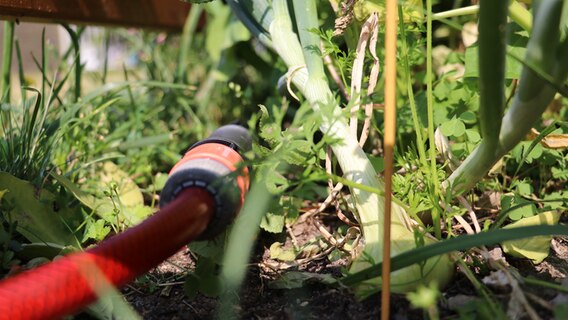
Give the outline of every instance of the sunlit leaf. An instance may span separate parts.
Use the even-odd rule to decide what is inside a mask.
[[[54,209],[55,197],[47,191],[42,189],[38,189],[33,185],[27,181],[21,180],[5,172],[0,172],[0,190],[7,190],[3,196],[2,203],[11,208],[8,220],[17,221],[17,230],[31,242],[48,242],[63,245],[77,245],[78,241],[71,231],[67,227],[62,218]]]
[[[550,248],[550,242],[553,236],[537,236],[539,237],[526,238],[518,240],[503,242],[502,245],[504,252],[516,257],[529,258],[535,263],[540,263],[548,256]],[[504,229],[509,229],[521,227],[540,225],[553,225],[557,224],[560,218],[560,213],[556,211],[547,211],[534,216],[522,219],[504,227]]]

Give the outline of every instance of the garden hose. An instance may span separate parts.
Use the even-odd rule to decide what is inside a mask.
[[[239,153],[251,149],[251,138],[246,129],[236,125],[227,125],[218,129],[208,138],[192,146],[182,159],[175,165],[161,194],[160,211],[140,224],[103,242],[97,246],[82,252],[74,253],[32,270],[27,271],[0,282],[0,319],[56,319],[78,312],[114,287],[122,287],[172,255],[192,240],[212,238],[226,228],[241,207],[248,184],[248,168],[240,165],[244,160]]]

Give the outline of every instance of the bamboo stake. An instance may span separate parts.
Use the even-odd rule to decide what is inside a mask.
[[[384,125],[385,129],[384,139],[385,163],[384,177],[385,187],[385,194],[383,248],[382,281],[381,304],[381,318],[385,320],[389,319],[390,309],[390,277],[391,261],[390,257],[391,225],[392,178],[393,170],[393,157],[395,141],[396,121],[396,43],[397,21],[398,10],[396,0],[387,0],[386,7],[385,64],[385,85],[384,89],[385,101]]]

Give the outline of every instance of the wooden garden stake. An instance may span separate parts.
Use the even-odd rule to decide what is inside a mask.
[[[384,89],[385,103],[384,124],[385,122],[384,146],[385,168],[384,172],[385,192],[384,220],[383,249],[382,280],[381,303],[381,318],[385,320],[389,319],[390,307],[390,278],[391,260],[390,256],[391,222],[392,186],[393,162],[393,156],[395,140],[396,122],[396,38],[398,9],[396,0],[386,0],[386,24],[385,47],[385,85]]]

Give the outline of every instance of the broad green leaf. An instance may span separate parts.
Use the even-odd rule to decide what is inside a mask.
[[[475,143],[479,142],[481,140],[481,136],[480,135],[476,130],[468,129],[465,131],[467,138],[469,142]]]
[[[373,167],[377,173],[380,173],[384,171],[384,158],[380,157],[377,157],[367,154],[367,156]]]
[[[562,191],[559,192],[553,192],[544,196],[544,200],[550,201],[543,204],[548,208],[551,209],[559,209],[566,204],[568,204],[568,197],[566,196],[566,192]],[[556,201],[551,201],[554,200]]]
[[[474,113],[470,111],[465,111],[467,112],[463,112],[459,117],[463,122],[469,124],[474,124],[476,121],[477,123],[477,117]]]
[[[522,65],[517,59],[510,57],[513,56],[518,57],[522,59],[525,55],[526,50],[526,46],[528,39],[528,35],[526,31],[519,31],[514,24],[509,24],[508,27],[515,31],[510,31],[510,39],[507,48],[508,55],[506,59],[505,74],[505,79],[519,79]],[[470,77],[475,78],[479,77],[479,60],[478,45],[474,44],[466,49],[465,58],[465,69],[464,78],[468,78]]]
[[[268,232],[273,233],[278,233],[282,232],[285,224],[285,218],[283,214],[278,214],[270,212],[267,212],[262,219],[260,225],[261,228]]]
[[[453,118],[452,120],[444,122],[440,127],[442,133],[446,136],[460,137],[464,134],[466,129],[464,123],[460,120],[456,118]]]
[[[222,51],[226,50],[238,42],[250,40],[250,33],[243,24],[238,21],[231,13],[230,8],[219,2],[208,5],[207,9],[210,14],[208,21],[208,31],[206,39],[206,49],[209,54],[211,59],[216,62],[220,60]]]
[[[539,237],[525,238],[520,240],[508,241],[501,243],[502,247],[505,253],[509,254],[516,257],[527,258],[531,259],[535,263],[541,263],[548,255],[552,236],[537,236]],[[505,229],[509,229],[521,227],[540,225],[553,225],[557,224],[560,218],[560,212],[556,211],[547,211],[531,217],[525,218],[503,227]]]
[[[217,276],[217,269],[218,267],[215,261],[207,258],[199,258],[195,271],[188,276],[184,284],[184,290],[189,297],[195,297],[198,292],[200,292],[209,297],[216,297],[220,295],[224,288],[224,283],[222,283],[219,276]]]
[[[78,241],[71,231],[68,229],[59,213],[54,210],[55,197],[50,193],[42,188],[38,190],[35,186],[28,182],[17,178],[5,172],[0,172],[0,190],[7,190],[3,196],[2,203],[11,208],[9,218],[12,221],[17,221],[17,230],[27,239],[32,242],[45,242],[63,245],[69,245],[78,246]]]
[[[528,196],[533,192],[533,188],[532,187],[529,183],[522,181],[520,181],[520,182],[515,185],[517,186],[515,186],[519,195],[524,196]]]
[[[270,258],[273,259],[283,261],[291,261],[295,260],[296,256],[296,253],[292,250],[294,249],[286,249],[282,248],[283,244],[279,242],[274,242],[270,247],[269,252],[270,250]]]

